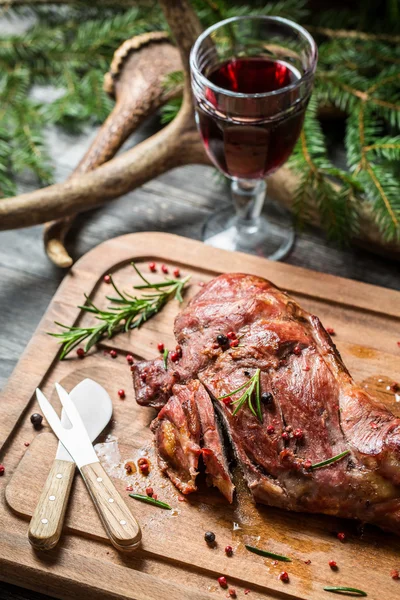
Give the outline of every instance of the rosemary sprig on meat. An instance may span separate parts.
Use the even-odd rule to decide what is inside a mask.
[[[134,494],[130,493],[129,496],[135,499],[145,503],[151,504],[155,506],[169,510],[173,509],[172,508],[171,506],[166,503],[163,502],[155,499],[151,497],[140,494]]]
[[[315,464],[311,465],[310,469],[313,470],[324,467],[340,460],[349,454],[350,454],[350,450],[347,450],[343,452],[328,459]]]
[[[287,562],[291,562],[290,558],[283,555],[278,554],[274,553],[249,545],[245,544],[245,548],[249,551],[261,556],[274,559],[277,560]]]
[[[118,288],[111,275],[109,281],[117,296],[106,296],[107,300],[111,303],[106,310],[99,309],[85,293],[86,304],[78,307],[84,311],[93,314],[99,323],[88,327],[81,327],[69,326],[58,322],[54,323],[65,330],[60,333],[50,333],[48,334],[59,339],[62,345],[61,360],[65,358],[72,350],[86,340],[84,351],[87,352],[104,337],[111,338],[116,334],[140,327],[145,322],[159,312],[170,299],[175,298],[181,303],[183,301],[182,294],[185,284],[189,281],[190,276],[180,279],[170,279],[157,283],[151,283],[142,275],[134,263],[131,264],[144,283],[132,287],[136,290],[149,291],[140,297],[123,292]]]
[[[244,393],[240,397],[239,399],[233,401],[231,405],[235,406],[233,413],[235,416],[247,401],[250,410],[254,416],[263,422],[260,391],[260,369],[258,368],[252,378],[244,383],[243,385],[229,393],[219,397],[218,400],[223,400],[232,396],[245,389]],[[255,404],[255,408],[253,405],[253,400]]]

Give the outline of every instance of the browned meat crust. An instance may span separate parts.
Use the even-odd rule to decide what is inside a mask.
[[[158,366],[159,361],[138,364],[133,378],[139,403],[159,407],[171,395],[174,382],[178,379],[182,386],[197,377],[206,387],[223,422],[241,468],[256,501],[296,511],[321,512],[360,519],[400,533],[400,421],[384,406],[355,384],[343,363],[335,346],[317,318],[303,310],[294,300],[264,279],[245,274],[226,274],[213,280],[199,292],[175,321],[175,336],[184,353],[178,365],[170,362],[167,373]],[[234,417],[232,406],[221,401],[219,397],[236,389],[252,376],[258,367],[261,371],[261,391],[269,394],[270,403],[262,406],[262,424],[245,405]],[[234,331],[241,343],[235,348],[215,348],[216,336]],[[305,469],[306,460],[313,464],[332,457],[348,449],[349,455],[327,467],[312,471]],[[303,433],[301,440],[293,435],[294,429],[301,429]],[[139,377],[144,368],[148,370],[149,378]]]

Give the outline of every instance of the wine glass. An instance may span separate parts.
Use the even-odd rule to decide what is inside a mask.
[[[289,20],[279,17],[247,16],[226,19],[207,29],[196,41],[191,51],[190,62],[197,125],[208,156],[217,168],[230,179],[233,204],[215,213],[208,219],[203,232],[206,243],[222,248],[260,254],[276,260],[283,258],[290,250],[294,241],[294,231],[290,217],[284,209],[269,199],[263,209],[266,192],[265,178],[281,166],[289,157],[300,134],[307,105],[311,94],[317,59],[317,47],[312,37],[304,28]]]

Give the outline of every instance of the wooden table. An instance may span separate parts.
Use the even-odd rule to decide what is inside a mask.
[[[189,166],[167,174],[150,182],[143,187],[98,210],[81,216],[76,222],[69,239],[69,249],[75,259],[108,238],[135,231],[164,231],[199,239],[204,219],[217,207],[227,200],[228,190],[215,176],[212,168]],[[36,327],[51,298],[63,277],[64,273],[49,262],[44,252],[41,237],[41,226],[27,229],[0,233],[0,274],[1,278],[0,307],[0,388],[2,388]],[[399,264],[357,249],[340,250],[328,245],[319,232],[308,230],[297,236],[295,248],[287,259],[289,263],[370,283],[400,290]],[[81,137],[71,137],[53,128],[48,131],[47,138],[56,169],[56,180],[64,180],[78,162],[96,132],[91,128]],[[1,583],[0,590],[0,600],[21,599],[41,600],[46,596]],[[158,121],[154,120],[127,142],[127,148],[144,138],[158,126]],[[20,191],[27,191],[36,187],[36,182],[26,176],[20,180]],[[36,90],[38,95],[43,94],[42,90]]]

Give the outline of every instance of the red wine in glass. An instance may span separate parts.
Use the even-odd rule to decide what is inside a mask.
[[[213,68],[206,76],[211,83],[233,94],[219,94],[211,88],[205,89],[204,99],[197,99],[196,110],[199,128],[207,152],[218,168],[231,178],[250,179],[261,179],[272,173],[288,159],[298,138],[300,133],[309,96],[301,97],[295,88],[284,93],[262,97],[252,96],[256,94],[264,94],[280,90],[296,83],[301,76],[298,70],[287,62],[271,59],[267,57],[259,56],[244,58],[234,58]]]

